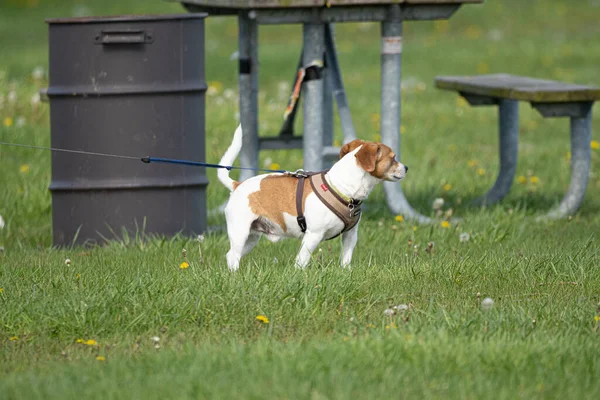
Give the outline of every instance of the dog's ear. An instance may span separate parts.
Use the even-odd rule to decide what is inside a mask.
[[[359,165],[367,172],[371,172],[375,171],[376,164],[378,159],[380,155],[380,147],[378,143],[371,142],[367,143],[364,143],[360,150],[356,154],[356,158]]]
[[[354,150],[358,147],[365,143],[364,141],[359,139],[356,139],[352,141],[343,145],[340,151],[340,159],[344,157],[347,154]]]

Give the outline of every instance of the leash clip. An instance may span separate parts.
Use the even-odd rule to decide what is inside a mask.
[[[299,169],[294,172],[289,172],[288,170],[287,174],[293,177],[300,178],[298,177],[308,178],[309,176],[303,169]]]

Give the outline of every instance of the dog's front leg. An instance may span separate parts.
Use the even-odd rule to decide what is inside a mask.
[[[348,231],[342,234],[342,255],[341,266],[344,268],[349,268],[351,261],[354,249],[356,245],[358,236],[358,222],[355,226]]]
[[[307,265],[309,263],[311,255],[323,238],[323,234],[318,234],[310,232],[306,232],[302,241],[301,249],[296,258],[295,263],[296,268],[300,268],[304,269]]]

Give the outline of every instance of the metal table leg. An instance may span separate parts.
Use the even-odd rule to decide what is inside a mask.
[[[401,72],[402,22],[400,18],[400,5],[392,5],[390,9],[388,20],[382,23],[381,83],[381,131],[382,141],[393,149],[400,159],[400,112],[401,90]],[[415,211],[408,203],[398,183],[390,182],[383,183],[388,206],[393,213],[400,214],[408,219],[415,220],[421,223],[430,223],[431,219]]]
[[[583,116],[575,117],[571,117],[570,123],[571,145],[571,181],[567,192],[558,207],[548,213],[544,218],[558,218],[570,216],[576,213],[583,201],[587,187],[589,176],[591,153],[590,145],[591,139],[591,123],[592,119],[591,104],[589,108]]]
[[[341,69],[339,65],[335,44],[334,32],[334,28],[333,24],[327,24],[325,32],[326,61],[328,78],[330,81],[330,87],[327,87],[326,90],[331,90],[335,98],[345,143],[349,142],[357,138],[353,124],[349,108],[342,78]]]
[[[518,149],[519,117],[519,103],[515,100],[498,99],[499,133],[499,150],[500,162],[499,173],[494,185],[485,195],[475,200],[474,204],[489,205],[498,202],[507,195],[511,187],[516,173]]]
[[[304,105],[303,109],[304,115],[303,143],[304,161],[304,169],[308,171],[319,171],[323,169],[323,138],[324,118],[323,111],[324,89],[323,79],[320,75],[320,70],[323,65],[324,39],[324,24],[318,23],[306,23],[303,26],[303,58],[304,69],[313,65],[318,66],[319,74],[311,79],[305,79],[303,90],[304,94]]]
[[[259,151],[258,128],[258,70],[259,66],[258,61],[258,25],[254,19],[249,18],[246,12],[240,14],[238,21],[239,31],[239,64],[240,118],[243,130],[243,144],[240,156],[240,163],[242,167],[258,168],[258,155]],[[243,170],[240,175],[240,182],[256,174],[253,171]]]

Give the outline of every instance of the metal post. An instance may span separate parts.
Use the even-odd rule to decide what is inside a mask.
[[[321,23],[305,23],[303,26],[303,39],[304,43],[303,57],[304,69],[313,65],[317,65],[319,73],[314,79],[306,80],[303,85],[304,99],[304,126],[303,135],[304,169],[308,171],[319,171],[323,169],[323,165],[324,117],[323,113],[324,95],[324,89],[323,80],[320,74],[323,63],[324,41],[324,25]]]
[[[381,131],[382,141],[393,149],[400,159],[400,112],[401,90],[401,63],[402,41],[402,26],[400,5],[390,5],[387,21],[382,22],[381,76]],[[402,214],[405,218],[415,220],[422,223],[428,223],[432,220],[416,212],[408,203],[398,183],[390,182],[383,182],[387,202],[390,209],[394,214]]]
[[[341,69],[338,62],[334,36],[335,34],[333,24],[327,24],[325,34],[325,39],[327,74],[330,81],[330,87],[326,88],[326,91],[331,90],[335,98],[336,102],[345,144],[357,138],[353,124],[347,100],[341,73]]]
[[[558,207],[548,213],[545,218],[558,218],[570,216],[576,213],[583,201],[587,187],[589,176],[591,153],[590,147],[591,137],[591,128],[592,114],[591,105],[589,109],[582,117],[571,117],[570,123],[571,139],[571,181],[567,192]]]
[[[240,156],[240,163],[242,167],[258,168],[258,162],[259,145],[258,134],[258,25],[254,19],[249,18],[247,13],[244,12],[239,15],[238,23],[239,27],[239,63],[240,119],[243,131],[243,144]],[[240,180],[242,181],[254,175],[254,171],[243,170],[240,175]]]
[[[518,149],[519,117],[519,102],[515,100],[498,99],[499,135],[499,152],[500,160],[499,173],[493,187],[489,190],[487,194],[475,200],[474,203],[482,205],[489,205],[497,202],[504,198],[508,193],[512,185],[516,173]]]

